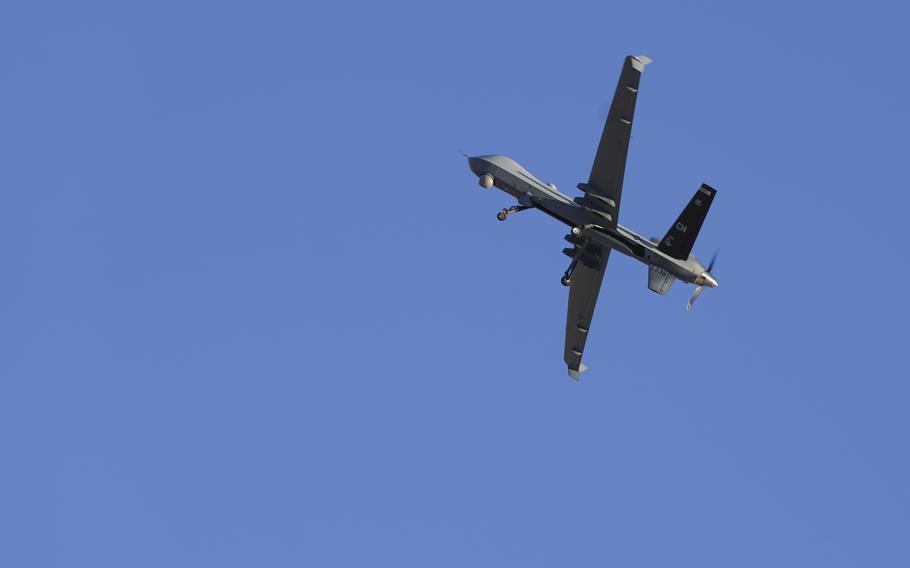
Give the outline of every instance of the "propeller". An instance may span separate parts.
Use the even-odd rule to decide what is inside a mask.
[[[689,300],[686,306],[686,311],[690,311],[694,302],[698,298],[702,291],[703,286],[699,285],[695,289],[693,294]]]
[[[686,307],[687,311],[691,310],[694,303],[701,293],[705,282],[712,287],[716,287],[717,283],[711,274],[711,272],[717,259],[719,251],[716,251],[705,270],[696,281],[698,284],[692,296],[689,300]]]
[[[714,265],[719,253],[719,250],[717,250],[712,257],[707,268],[707,272],[709,272],[710,273],[713,268]]]

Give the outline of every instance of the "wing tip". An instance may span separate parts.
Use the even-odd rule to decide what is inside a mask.
[[[633,66],[637,71],[642,72],[644,71],[644,67],[649,64],[654,60],[645,55],[638,55],[636,56],[630,56],[631,61]]]
[[[577,381],[580,381],[580,374],[588,370],[588,367],[581,362],[578,369],[574,369],[571,367],[568,368],[568,373],[571,378]]]

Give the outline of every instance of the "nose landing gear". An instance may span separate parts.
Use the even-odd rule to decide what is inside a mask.
[[[531,208],[530,206],[512,206],[514,207],[505,208],[500,211],[496,216],[499,221],[505,221],[508,215],[510,215]]]

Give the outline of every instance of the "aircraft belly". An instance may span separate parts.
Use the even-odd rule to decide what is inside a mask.
[[[526,192],[523,192],[515,189],[511,187],[507,187],[505,190],[507,193],[520,200],[521,198],[526,197]]]
[[[649,257],[650,264],[664,270],[674,277],[685,282],[691,283],[693,279],[691,272],[680,266],[671,260],[659,254]]]
[[[572,200],[567,196],[555,190],[541,186],[541,182],[532,182],[514,174],[503,170],[500,175],[505,183],[503,189],[507,192],[520,200],[524,200],[529,202],[533,200],[555,200],[567,204],[573,204]]]
[[[549,191],[546,191],[528,183],[522,181],[521,180],[517,186],[522,190],[522,195],[527,199],[547,200],[545,199],[561,201],[564,203],[571,203],[571,201],[560,194]]]
[[[504,180],[503,189],[508,193],[519,200],[523,198],[527,199],[527,195],[532,195],[532,186],[513,175],[507,174],[503,176]]]
[[[632,250],[626,245],[620,241],[604,233],[595,231],[591,233],[594,240],[618,252],[631,257],[636,257]]]

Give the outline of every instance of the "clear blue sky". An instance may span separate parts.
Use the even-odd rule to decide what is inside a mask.
[[[5,2],[0,12],[0,565],[7,567],[314,566],[694,566],[910,566],[910,386],[906,369],[908,168],[910,13],[886,3],[666,3],[491,3],[110,2]],[[720,247],[717,290],[706,290],[693,313],[683,309],[692,287],[677,284],[665,298],[647,290],[645,267],[617,254],[610,262],[580,384],[568,379],[562,359],[566,291],[560,284],[564,227],[533,211],[499,224],[493,216],[510,198],[481,190],[458,152],[506,154],[568,192],[586,178],[624,55],[643,53],[655,59],[642,80],[620,222],[648,235],[661,235],[702,181],[719,191],[694,253],[705,259]]]

